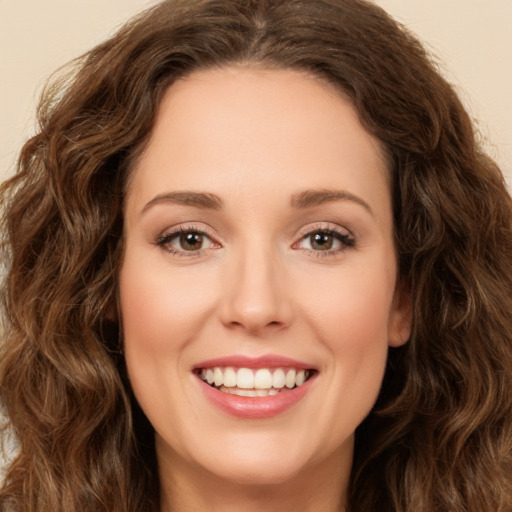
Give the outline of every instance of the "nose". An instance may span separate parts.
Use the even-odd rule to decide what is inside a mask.
[[[222,323],[230,329],[239,329],[253,335],[262,335],[266,332],[284,329],[291,323],[293,314],[291,291],[286,282],[285,266],[278,256],[271,253],[271,251],[253,250],[247,248],[234,258],[226,266],[226,271],[220,315]]]

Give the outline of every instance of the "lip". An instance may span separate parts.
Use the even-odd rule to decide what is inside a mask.
[[[194,365],[193,370],[201,390],[210,403],[224,412],[232,416],[243,419],[260,419],[271,418],[283,413],[301,401],[311,389],[318,373],[313,365],[286,357],[271,354],[254,358],[241,355],[236,355],[206,360]],[[200,369],[228,366],[232,367],[257,369],[262,368],[290,368],[312,370],[312,376],[302,385],[290,390],[285,391],[273,396],[257,397],[243,397],[222,392],[204,382],[196,373]]]
[[[300,386],[290,390],[282,392],[276,395],[261,397],[243,397],[222,392],[209,385],[197,377],[197,381],[200,386],[201,390],[209,401],[215,406],[227,413],[233,416],[244,419],[261,419],[274,417],[286,411],[299,402],[310,390],[315,377],[313,376]]]
[[[193,370],[203,369],[217,367],[225,367],[252,368],[256,369],[263,368],[292,368],[308,370],[318,370],[315,366],[297,360],[282,356],[271,354],[255,357],[240,355],[235,355],[206,360],[194,365]]]

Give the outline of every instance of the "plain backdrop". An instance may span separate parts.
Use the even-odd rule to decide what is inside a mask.
[[[130,16],[156,2],[152,0],[0,0],[0,181],[12,173],[17,155],[23,141],[35,131],[34,114],[38,96],[44,83],[53,71],[109,36]],[[419,36],[440,60],[444,74],[457,88],[486,141],[487,149],[500,164],[511,186],[512,179],[512,0],[376,0],[376,2]]]

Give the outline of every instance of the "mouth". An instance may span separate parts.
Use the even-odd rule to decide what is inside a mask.
[[[263,368],[235,367],[231,366],[216,366],[196,369],[196,374],[200,379],[211,387],[223,393],[243,397],[260,397],[275,396],[303,386],[314,374],[316,370],[289,367]]]

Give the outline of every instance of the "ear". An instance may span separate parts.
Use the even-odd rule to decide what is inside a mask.
[[[405,345],[410,338],[412,326],[412,295],[409,289],[403,285],[397,284],[394,297],[388,325],[388,344],[392,347],[399,347]]]

